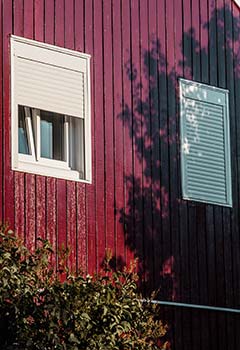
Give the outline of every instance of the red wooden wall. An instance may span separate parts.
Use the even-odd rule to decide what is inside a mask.
[[[240,126],[240,71],[239,67],[240,51],[240,10],[232,0],[1,0],[0,13],[0,107],[1,111],[0,128],[2,146],[0,154],[1,220],[9,223],[31,248],[35,246],[37,237],[46,237],[51,241],[55,250],[63,244],[71,248],[68,263],[69,267],[86,269],[91,273],[100,267],[107,247],[112,250],[118,266],[130,262],[136,255],[139,259],[143,290],[161,287],[158,298],[192,303],[240,308],[240,236],[239,232]],[[93,153],[93,181],[91,185],[11,171],[10,136],[10,68],[9,37],[11,33],[91,54],[92,143]],[[184,201],[181,198],[179,152],[179,136],[178,77],[183,77],[230,89],[230,103],[233,191],[233,209]],[[235,350],[240,348],[239,315],[176,309],[170,308],[167,313],[171,320],[171,334],[174,350],[214,349]]]

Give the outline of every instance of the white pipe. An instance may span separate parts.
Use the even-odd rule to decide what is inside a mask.
[[[140,300],[143,302],[157,304],[168,306],[188,308],[198,309],[214,311],[226,312],[235,313],[240,313],[240,309],[229,308],[223,307],[218,307],[203,305],[196,304],[182,303],[166,301],[155,300],[145,299]]]

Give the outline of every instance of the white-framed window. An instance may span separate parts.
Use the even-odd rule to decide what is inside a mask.
[[[182,193],[184,199],[220,205],[232,207],[231,159],[230,150],[230,139],[228,90],[199,83],[183,79],[180,79],[180,121],[181,143],[181,171]]]
[[[79,181],[91,182],[91,125],[90,102],[90,56],[74,51],[11,35],[11,118],[12,168],[15,170]]]

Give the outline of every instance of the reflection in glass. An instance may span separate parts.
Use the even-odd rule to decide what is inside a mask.
[[[64,117],[50,112],[41,111],[41,126],[40,130],[41,138],[41,157],[51,159],[64,161],[64,148],[63,144],[64,138]]]
[[[19,113],[18,126],[18,147],[19,153],[24,154],[30,154],[29,146],[28,142],[26,124],[26,118],[23,106],[18,106],[19,110],[18,115]]]

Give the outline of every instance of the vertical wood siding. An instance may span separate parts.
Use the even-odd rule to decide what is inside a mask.
[[[142,287],[144,292],[159,288],[158,299],[240,308],[240,235],[239,231],[240,169],[240,56],[240,10],[234,2],[227,0],[2,0],[0,8],[0,107],[1,111],[0,130],[2,145],[0,154],[1,220],[8,221],[29,247],[36,247],[38,237],[49,238],[56,252],[62,245],[70,247],[70,254],[67,262],[69,269],[80,269],[92,273],[100,268],[107,248],[111,248],[117,268],[138,256]],[[10,153],[10,70],[9,37],[11,33],[91,54],[91,76],[93,183],[89,185],[12,171]],[[181,200],[179,150],[179,110],[178,77],[186,78],[229,89],[233,186],[233,209]],[[240,316],[221,313],[165,308],[164,314],[170,323],[170,334],[173,350],[203,349],[235,350],[240,348]]]

